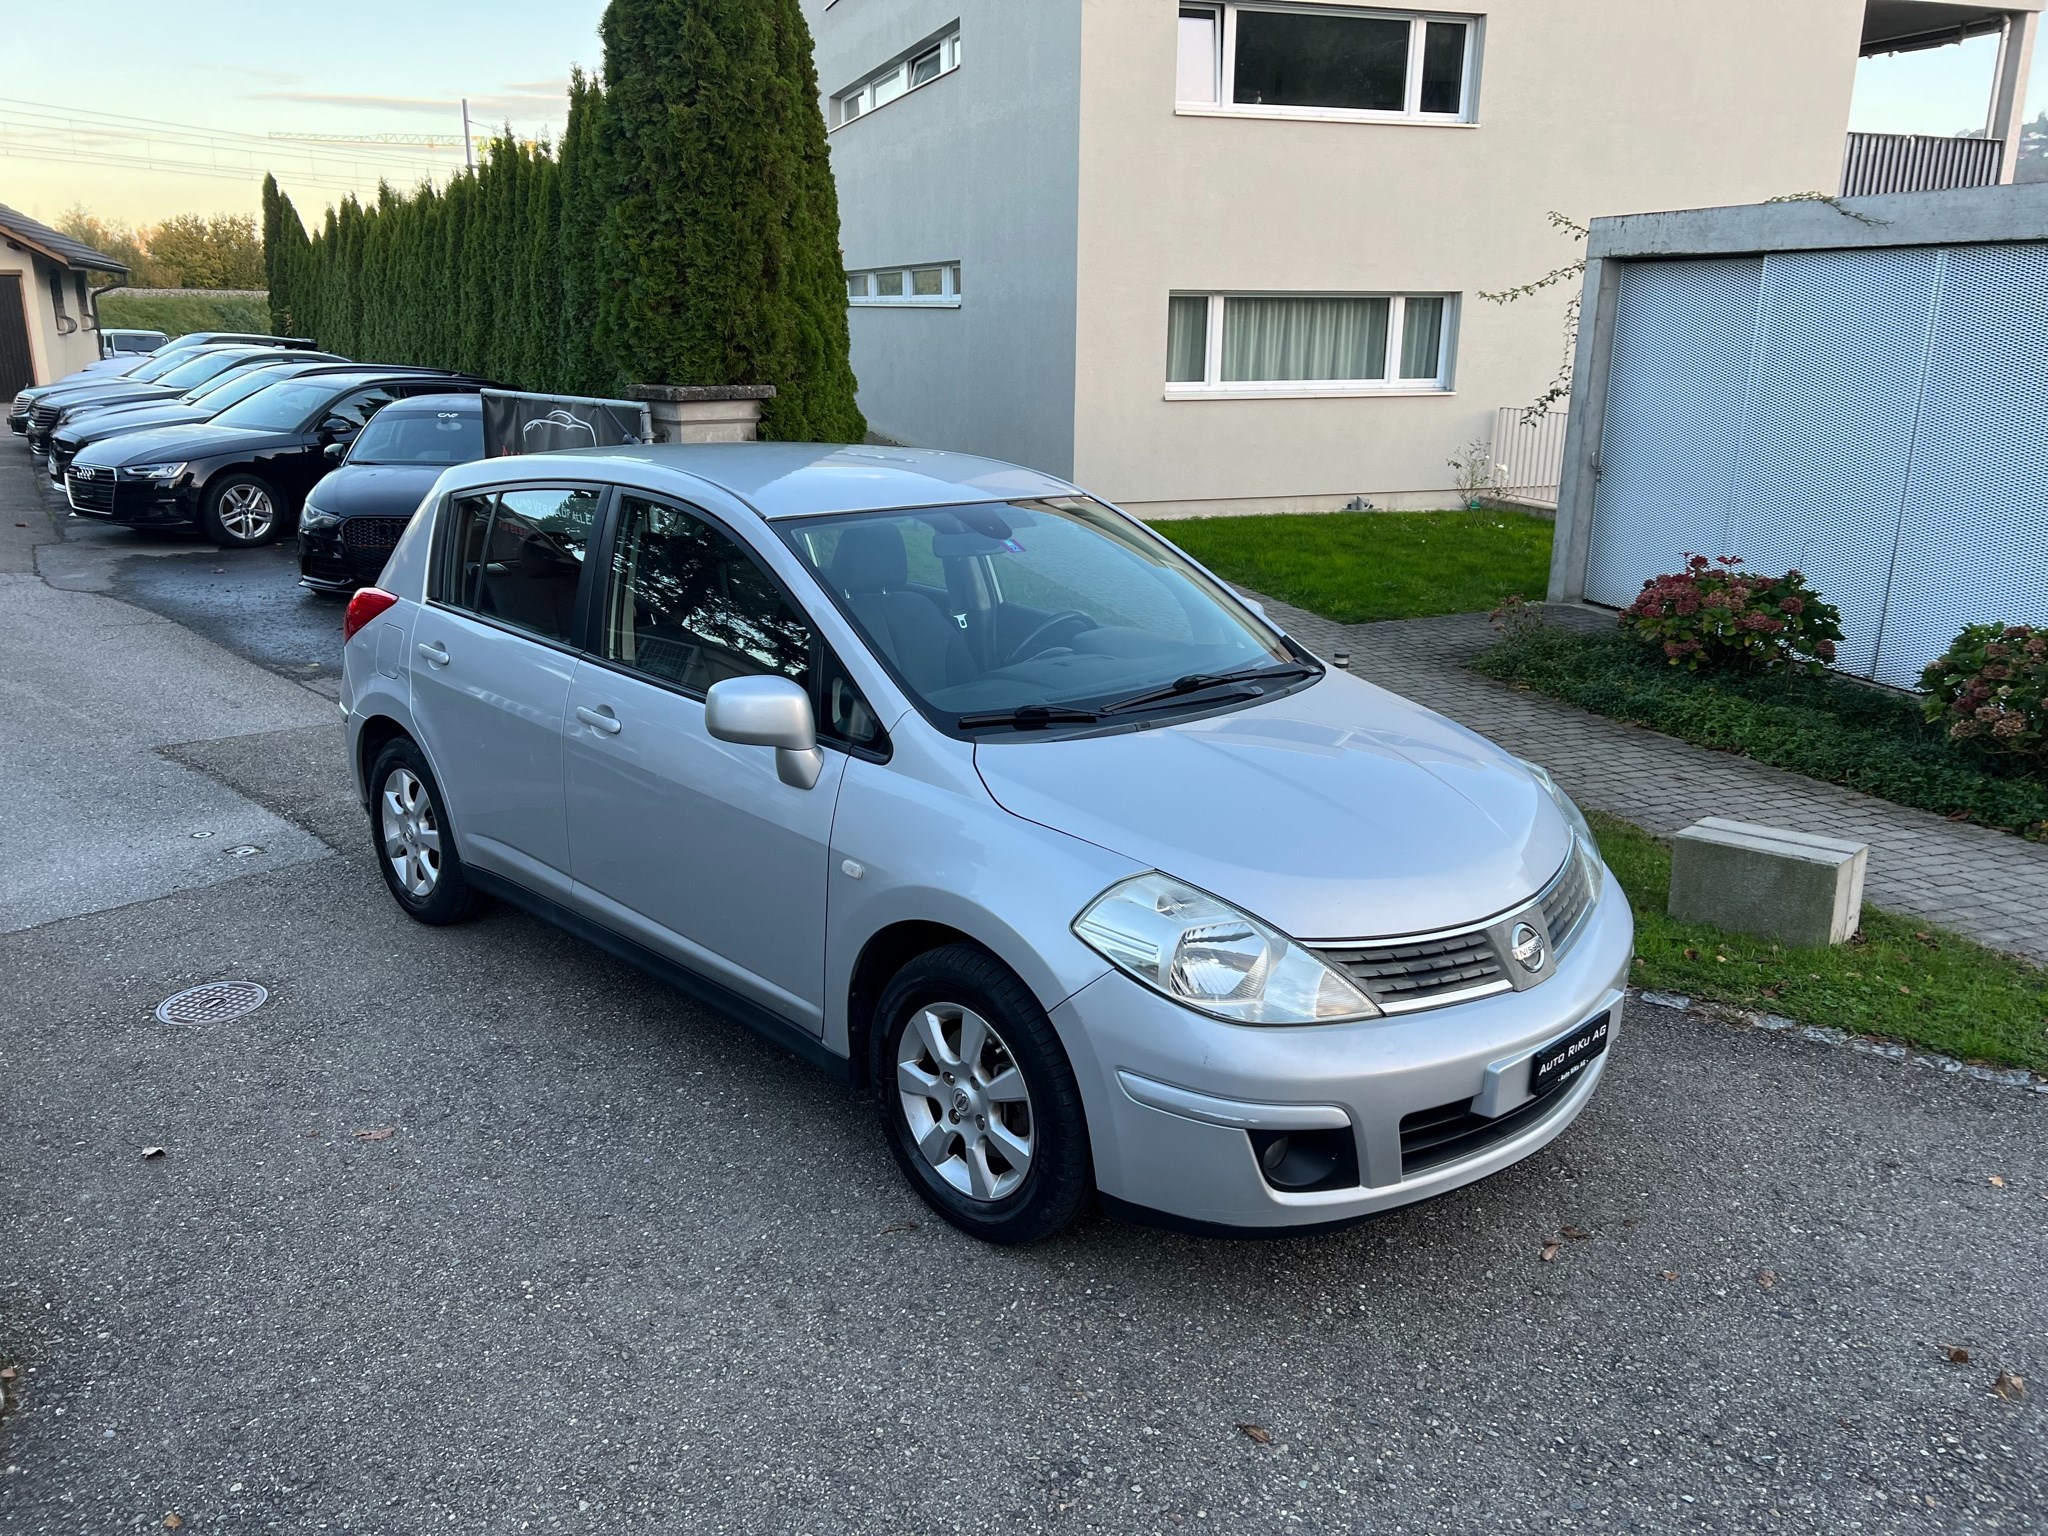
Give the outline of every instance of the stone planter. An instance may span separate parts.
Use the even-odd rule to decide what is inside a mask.
[[[776,396],[774,385],[715,386],[634,385],[627,388],[627,397],[647,403],[657,443],[715,443],[753,441],[757,438],[761,403]]]

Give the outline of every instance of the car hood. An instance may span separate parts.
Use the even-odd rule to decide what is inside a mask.
[[[203,407],[168,402],[152,404],[129,404],[83,416],[56,429],[53,435],[59,442],[86,444],[119,435],[177,425],[205,422],[210,415]]]
[[[335,516],[411,516],[447,466],[379,465],[350,465],[345,463],[319,482],[308,505]]]
[[[1106,736],[977,742],[975,763],[992,797],[1011,813],[1090,841],[1218,895],[1300,939],[1345,939],[1427,932],[1489,917],[1534,895],[1562,865],[1573,835],[1547,791],[1512,756],[1462,726],[1358,679],[1334,672],[1310,687],[1273,702],[1167,726]]]
[[[94,405],[102,402],[125,401],[148,398],[152,395],[174,397],[178,391],[149,383],[136,383],[120,379],[111,379],[59,385],[40,397],[38,404],[70,408]]]
[[[271,448],[296,434],[224,427],[202,422],[122,434],[86,450],[79,462],[102,466],[210,458],[218,455]]]

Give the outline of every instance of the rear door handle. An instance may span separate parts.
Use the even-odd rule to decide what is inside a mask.
[[[607,706],[596,709],[578,706],[575,711],[576,718],[584,724],[610,735],[618,735],[622,729],[622,723]]]
[[[430,664],[438,667],[448,665],[451,659],[449,652],[440,642],[422,642],[417,645],[417,650]]]

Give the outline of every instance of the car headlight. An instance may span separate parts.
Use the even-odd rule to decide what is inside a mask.
[[[175,479],[185,471],[185,462],[168,462],[123,467],[119,473],[126,478],[166,481]]]
[[[298,525],[302,531],[323,531],[339,525],[342,520],[338,515],[315,507],[309,504],[302,509]]]
[[[1572,799],[1560,788],[1546,769],[1528,760],[1518,759],[1531,773],[1557,806],[1573,831],[1586,859],[1594,894],[1598,896],[1604,876],[1604,865],[1600,856],[1597,842],[1583,814]]]
[[[1074,934],[1124,972],[1181,1004],[1230,1022],[1257,1025],[1307,1025],[1377,1017],[1380,1011],[1350,978],[1275,929],[1211,895],[1157,872],[1122,881],[1095,899],[1073,922]]]

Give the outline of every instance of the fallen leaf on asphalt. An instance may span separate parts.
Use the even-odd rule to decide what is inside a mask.
[[[1777,1283],[1778,1277],[1774,1270],[1766,1268],[1760,1271],[1758,1275],[1758,1282],[1763,1289],[1771,1289]]]
[[[1251,1423],[1240,1423],[1236,1426],[1239,1431],[1256,1444],[1262,1445],[1269,1444],[1272,1438],[1270,1431],[1259,1425]]]
[[[1575,1240],[1589,1240],[1593,1235],[1590,1231],[1573,1225],[1568,1224],[1560,1228],[1561,1233],[1565,1238]]]
[[[1636,1226],[1636,1220],[1633,1218],[1627,1218],[1623,1220],[1622,1225],[1625,1228],[1632,1228]]]
[[[1952,1363],[1961,1364],[1968,1364],[1971,1359],[1971,1353],[1966,1347],[1950,1345],[1940,1346],[1947,1359]]]
[[[164,1528],[176,1530],[183,1527],[186,1523],[179,1513],[173,1512],[166,1515],[162,1523]]]
[[[2005,1181],[2002,1176],[1994,1174],[1989,1176],[1988,1180],[1991,1186],[1995,1188],[2005,1188]]]
[[[16,1371],[14,1367],[9,1366],[7,1367],[0,1367],[0,1380],[10,1380],[15,1379]]]
[[[1554,1261],[1561,1250],[1563,1244],[1557,1240],[1550,1240],[1543,1245],[1539,1255],[1540,1261]]]
[[[2013,1374],[2009,1369],[2001,1368],[1992,1388],[1993,1392],[2003,1400],[2010,1402],[2018,1402],[2025,1398],[2025,1382],[2023,1377]]]
[[[1666,1270],[1661,1273],[1661,1279],[1667,1282],[1677,1281],[1681,1278],[1680,1273],[1676,1271]]]
[[[903,1220],[886,1225],[881,1230],[881,1235],[893,1235],[918,1231],[920,1224],[913,1220]]]
[[[146,1146],[141,1151],[141,1156],[145,1161],[163,1157],[166,1150],[160,1146]]]
[[[366,1142],[385,1141],[395,1136],[395,1127],[386,1127],[356,1130],[352,1133],[355,1140]]]

